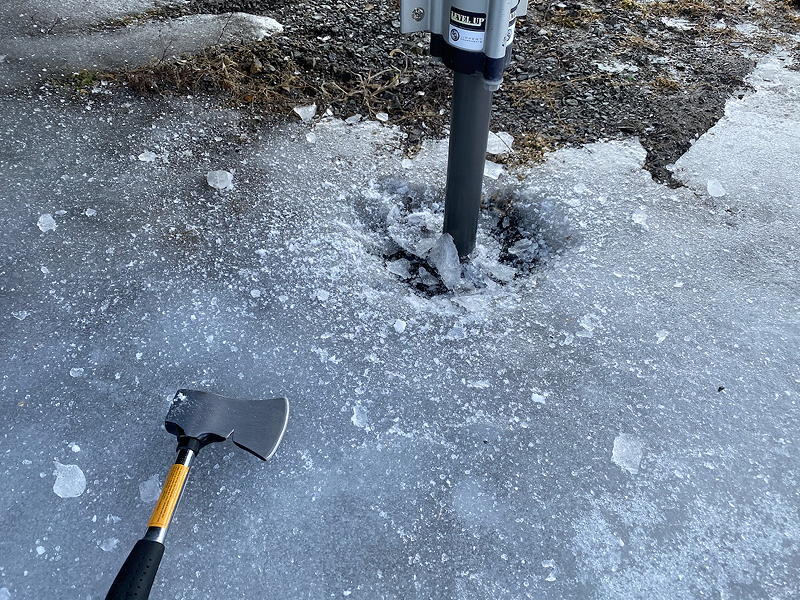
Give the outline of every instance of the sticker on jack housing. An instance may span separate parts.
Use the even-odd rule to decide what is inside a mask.
[[[453,7],[450,9],[450,21],[448,35],[448,43],[452,46],[461,49],[471,51],[483,51],[486,29],[486,14],[467,11]]]
[[[512,43],[514,39],[516,19],[517,19],[517,13],[519,5],[519,0],[516,4],[510,11],[509,23],[507,31],[503,41],[503,46],[508,47]]]

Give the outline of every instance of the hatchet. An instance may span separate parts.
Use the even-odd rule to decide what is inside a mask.
[[[288,401],[284,398],[257,400],[245,400],[226,397],[206,392],[182,389],[176,393],[165,420],[166,431],[177,436],[177,457],[168,474],[150,518],[145,536],[137,542],[116,577],[105,600],[144,600],[148,598],[165,549],[164,540],[174,512],[185,486],[191,464],[201,449],[208,444],[229,439],[236,445],[265,461],[273,455],[283,437],[288,417]]]

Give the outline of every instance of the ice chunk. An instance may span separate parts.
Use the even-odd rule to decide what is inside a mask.
[[[294,107],[293,110],[301,119],[304,122],[308,123],[312,121],[317,111],[317,104],[310,104],[312,105],[298,106]]]
[[[352,411],[351,422],[356,426],[365,429],[369,429],[368,414],[365,408],[358,404],[353,406]]]
[[[532,392],[531,396],[531,400],[535,403],[540,404],[545,404],[546,402],[546,396],[541,394],[537,392]]]
[[[41,556],[43,554],[47,551],[46,550],[44,546],[38,545],[35,550],[36,550],[37,555]]]
[[[666,330],[660,330],[656,332],[657,342],[655,343],[660,344],[666,339],[669,334],[670,333]]]
[[[71,377],[75,378],[79,378],[83,376],[84,374],[84,368],[79,367],[75,367],[70,369],[69,373]]]
[[[487,153],[491,154],[500,155],[511,152],[512,145],[514,140],[513,136],[506,132],[500,132],[498,133],[490,132],[487,145]]]
[[[623,469],[632,474],[638,473],[642,456],[643,442],[635,436],[621,432],[614,440],[612,454],[612,461]]]
[[[84,212],[85,215],[89,217],[95,216],[97,213],[97,211],[95,209],[91,208],[87,208]]]
[[[644,209],[640,207],[632,214],[631,218],[634,223],[640,226],[645,230],[649,230],[649,225],[647,224],[648,216]]]
[[[22,311],[15,311],[11,313],[14,318],[21,321],[26,319],[30,314],[29,312],[25,310],[20,310]]]
[[[161,483],[159,478],[157,475],[153,475],[145,481],[139,483],[139,496],[142,502],[151,503],[157,500],[161,491]]]
[[[216,170],[214,171],[209,171],[206,176],[207,183],[211,187],[218,190],[223,190],[232,187],[233,174],[231,172],[224,170]]]
[[[38,228],[43,232],[54,231],[57,227],[56,221],[51,214],[45,213],[40,216],[37,222]]]
[[[317,136],[315,132],[311,131],[311,132],[306,133],[306,139],[308,143],[312,144],[316,143],[317,139]]]
[[[418,271],[418,277],[422,284],[428,287],[433,287],[437,286],[439,282],[437,278],[432,274],[424,267],[420,267]]]
[[[387,262],[387,270],[403,279],[407,279],[411,278],[410,268],[411,264],[409,260],[403,258]]]
[[[359,114],[355,114],[345,119],[345,123],[349,124],[353,124],[357,123],[361,121],[363,117],[363,115]]]
[[[383,112],[377,112],[375,116],[377,120],[382,122],[386,122],[389,120],[389,116],[387,113]]]
[[[662,17],[661,21],[666,27],[680,31],[688,31],[694,28],[692,23],[686,19],[682,18],[672,17]]]
[[[330,292],[326,290],[322,289],[318,289],[315,294],[317,299],[321,302],[323,302],[327,301],[330,297]]]
[[[484,174],[485,176],[495,180],[499,178],[503,174],[504,170],[503,165],[487,160],[485,162]]]
[[[266,16],[239,12],[234,14],[238,16],[245,21],[251,26],[250,36],[257,41],[261,41],[276,34],[284,31],[283,25],[274,19]]]
[[[71,444],[70,445],[70,450],[75,453],[77,453],[81,451],[80,445],[73,443]]]
[[[56,477],[53,487],[53,492],[61,498],[69,498],[81,496],[86,488],[86,479],[82,470],[76,465],[65,465],[54,460],[55,469],[54,474]]]
[[[253,298],[258,298],[260,297],[262,293],[260,289],[255,288],[250,290],[250,296]]]
[[[0,600],[11,600],[11,594],[7,587],[0,587]],[[0,62],[3,62],[3,59],[5,59],[5,55],[0,55]]]
[[[157,154],[148,150],[138,155],[138,160],[144,162],[154,162],[158,156]]]
[[[394,323],[393,326],[394,330],[399,334],[403,333],[406,329],[407,325],[406,321],[405,321],[401,319],[397,319]]]
[[[449,233],[443,233],[438,239],[428,255],[428,262],[435,268],[446,287],[451,290],[455,288],[461,280],[462,268],[458,253],[452,237]]]
[[[723,197],[728,193],[720,181],[716,179],[709,179],[706,186],[708,195],[715,198]]]
[[[108,538],[102,541],[99,546],[103,551],[108,552],[114,550],[117,546],[119,542],[119,539],[111,537],[113,538]]]

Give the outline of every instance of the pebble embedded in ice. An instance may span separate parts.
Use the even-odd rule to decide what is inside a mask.
[[[54,474],[56,477],[53,487],[53,492],[61,498],[69,498],[81,496],[86,488],[86,479],[82,470],[76,465],[65,465],[54,460],[55,469]]]
[[[157,475],[153,475],[145,481],[139,483],[139,494],[141,501],[148,503],[154,502],[159,497],[161,490],[161,481]]]
[[[207,183],[211,187],[218,190],[223,190],[232,187],[233,174],[226,170],[217,170],[213,171],[209,171],[206,176]]]
[[[378,121],[382,122],[386,122],[390,119],[388,113],[382,112],[377,112],[375,116]]]
[[[612,457],[612,461],[623,469],[632,474],[638,473],[642,457],[643,443],[640,439],[633,435],[622,433],[616,437],[613,444]]]
[[[38,228],[43,232],[54,231],[57,227],[56,221],[51,214],[45,213],[40,216],[37,222]]]
[[[85,215],[91,217],[96,215],[97,213],[97,211],[95,209],[91,208],[87,208],[84,212]]]
[[[428,255],[428,261],[436,270],[447,288],[453,290],[461,280],[462,268],[458,253],[452,237],[449,233],[444,233],[439,236]]]
[[[486,160],[485,163],[484,174],[485,176],[495,180],[499,178],[503,174],[504,170],[503,165],[490,161]]]
[[[407,325],[406,321],[399,319],[398,319],[394,322],[393,326],[394,330],[399,334],[403,333],[406,329]]]
[[[103,540],[99,545],[103,551],[108,552],[114,550],[117,546],[120,540],[114,537]]]
[[[514,139],[508,132],[497,132],[499,133],[490,132],[489,134],[487,146],[487,153],[491,154],[500,155],[511,152]]]
[[[317,111],[317,104],[310,104],[312,105],[300,106],[293,107],[293,111],[300,117],[302,121],[307,123],[312,121]]]
[[[322,289],[318,289],[315,294],[317,299],[322,302],[326,301],[330,298],[330,294],[331,293],[326,290]]]
[[[138,155],[138,160],[144,162],[154,162],[158,156],[157,154],[153,152],[148,150]]]
[[[656,344],[660,344],[668,337],[669,333],[667,330],[658,330],[656,333],[657,340]]]
[[[22,310],[20,311],[15,311],[11,313],[14,318],[21,321],[26,319],[30,314],[28,311]]]
[[[250,296],[253,298],[258,298],[260,297],[262,293],[260,289],[251,289],[250,292]]]
[[[707,193],[712,197],[717,198],[725,196],[728,193],[720,181],[716,179],[711,179],[707,181]]]
[[[84,372],[84,368],[76,367],[78,368],[71,368],[69,372],[70,376],[74,378],[78,378],[83,376]]]

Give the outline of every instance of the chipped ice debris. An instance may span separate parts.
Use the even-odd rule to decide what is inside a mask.
[[[351,422],[356,426],[363,429],[369,430],[369,426],[368,413],[366,409],[359,404],[355,404],[352,408]]]
[[[688,20],[683,18],[667,17],[662,17],[661,22],[667,27],[679,31],[688,31],[693,29],[693,24]]]
[[[11,594],[8,588],[4,587],[0,587],[0,600],[11,600]],[[1,63],[5,59],[5,55],[0,55],[0,61]]]
[[[759,27],[752,23],[741,23],[734,26],[735,30],[746,37],[751,37],[759,31]]]
[[[401,161],[401,167],[405,169],[409,169],[413,167],[414,164],[412,159],[407,158],[403,158]]]
[[[612,452],[612,461],[620,467],[632,474],[637,474],[639,470],[642,457],[643,446],[643,442],[635,436],[621,432],[614,440]]]
[[[39,556],[43,555],[46,551],[45,547],[41,545],[37,545],[35,549],[38,556]]]
[[[552,582],[556,581],[556,573],[557,571],[554,560],[550,559],[551,560],[543,560],[541,563],[542,567],[546,569],[550,569],[549,574],[545,577],[545,581]]]
[[[711,197],[716,198],[724,197],[727,193],[727,191],[719,180],[715,179],[709,179],[706,186],[707,192]]]
[[[499,133],[490,132],[489,135],[487,145],[487,154],[502,155],[511,152],[514,139],[508,132],[497,132]]]
[[[234,15],[249,25],[251,29],[249,33],[250,37],[257,41],[262,41],[266,38],[285,31],[283,25],[274,19],[270,17],[241,12],[237,12],[232,14]]]
[[[424,258],[435,244],[440,235],[443,228],[443,215],[434,213],[428,210],[421,210],[405,214],[403,214],[399,206],[392,206],[386,218],[388,232],[393,241],[404,250],[420,258]]]
[[[74,367],[69,370],[69,375],[74,378],[79,378],[83,376],[85,371],[84,368],[80,367]]]
[[[43,232],[53,231],[57,228],[57,224],[55,220],[51,214],[47,213],[41,215],[38,219],[37,224],[38,228]]]
[[[346,118],[345,121],[346,124],[354,124],[358,123],[363,119],[363,115],[359,113],[358,113]]]
[[[161,482],[158,475],[153,475],[145,481],[139,483],[139,497],[142,502],[149,503],[156,501],[161,493]]]
[[[322,289],[317,289],[315,293],[316,298],[321,302],[325,302],[329,299],[331,295],[329,291]]]
[[[97,213],[97,211],[95,209],[91,208],[86,208],[84,212],[85,215],[89,217],[92,217],[96,215]]]
[[[649,230],[649,226],[647,222],[648,216],[643,207],[641,207],[632,214],[631,219],[634,223],[640,226],[645,230]]]
[[[255,299],[255,298],[259,298],[262,294],[261,290],[256,288],[250,290],[250,296]]]
[[[232,173],[226,170],[215,170],[213,171],[209,171],[206,175],[206,180],[209,186],[218,190],[224,190],[232,187],[233,175]]]
[[[595,329],[601,326],[601,320],[599,316],[593,313],[590,313],[583,316],[579,319],[578,324],[582,329],[574,334],[578,337],[587,338],[593,337]]]
[[[463,326],[455,325],[450,328],[445,336],[445,339],[452,340],[461,340],[466,338],[467,334],[466,330]]]
[[[158,158],[157,154],[149,150],[147,150],[138,155],[138,160],[142,162],[149,162],[147,163],[154,162]]]
[[[426,268],[421,266],[418,271],[418,277],[421,283],[428,287],[434,287],[439,284],[439,280],[431,273]]]
[[[488,389],[492,386],[488,380],[466,380],[466,386],[470,388],[477,389]]]
[[[316,114],[317,110],[317,106],[314,102],[314,104],[294,107],[293,110],[301,119],[303,122],[307,123],[311,122]]]
[[[77,453],[81,451],[81,449],[79,445],[75,443],[70,443],[72,444],[69,444],[70,449],[73,453]]]
[[[462,272],[462,268],[458,253],[452,237],[449,233],[444,233],[439,236],[429,253],[427,259],[430,264],[435,268],[445,286],[451,290],[455,288],[461,280]]]
[[[531,394],[531,401],[538,404],[545,404],[546,402],[546,394],[543,394],[537,391],[533,391]]]
[[[377,112],[375,116],[378,121],[383,122],[388,122],[389,118],[389,117],[388,113],[384,112]]]
[[[99,546],[103,551],[108,552],[113,550],[117,547],[119,543],[119,539],[111,537],[113,538],[108,538],[99,543]]]
[[[315,144],[317,140],[317,136],[315,132],[311,131],[313,132],[310,132],[306,133],[305,137],[307,142],[311,144]]]
[[[503,174],[504,170],[503,165],[487,160],[485,161],[484,174],[485,176],[491,179],[496,180]]]
[[[657,342],[655,343],[660,344],[668,337],[669,333],[667,330],[658,330],[656,333]]]
[[[409,260],[402,258],[400,259],[392,260],[387,263],[387,270],[392,273],[403,279],[410,279],[412,275],[410,271],[411,264]]]
[[[609,61],[611,62],[597,63],[596,64],[597,69],[603,72],[612,73],[621,73],[626,71],[635,73],[640,70],[638,66],[631,64],[618,61]]]
[[[16,319],[22,321],[26,319],[30,314],[28,311],[24,310],[19,310],[21,311],[15,311],[10,314]]]
[[[79,466],[72,464],[64,465],[57,461],[54,461],[55,469],[54,474],[56,478],[53,487],[53,492],[61,498],[69,498],[81,496],[86,488],[86,478]]]
[[[406,330],[407,326],[407,322],[401,319],[396,319],[393,325],[394,330],[399,334],[401,334]]]

